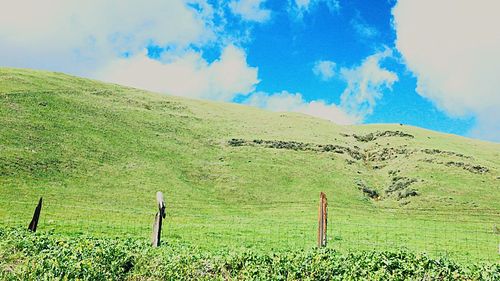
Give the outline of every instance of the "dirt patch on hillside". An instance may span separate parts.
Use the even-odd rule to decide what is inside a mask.
[[[284,149],[298,151],[330,152],[338,154],[345,154],[356,160],[360,160],[364,159],[364,155],[360,151],[359,147],[352,148],[344,146],[329,144],[316,144],[293,141],[269,140],[256,140],[250,141],[242,139],[232,139],[228,141],[228,145],[236,147],[243,146],[248,146],[269,148],[278,149]]]
[[[378,191],[375,189],[368,186],[365,182],[360,179],[356,179],[356,184],[358,187],[363,193],[364,194],[372,199],[377,200],[381,199],[380,198],[380,195]]]
[[[352,137],[354,137],[357,141],[362,142],[370,142],[382,137],[395,137],[410,138],[414,138],[414,136],[410,134],[400,131],[392,131],[388,130],[386,131],[378,131],[366,134],[367,135],[360,135],[352,134]],[[351,135],[343,134],[342,135],[347,137]]]
[[[319,145],[318,147],[321,151],[326,152],[333,152],[339,154],[346,154],[350,156],[352,158],[356,160],[363,160],[365,156],[361,153],[359,148],[357,147],[352,148],[338,145],[334,145],[328,144],[330,145]]]
[[[244,146],[246,143],[246,141],[242,139],[233,139],[235,138],[232,139],[228,141],[228,145],[235,147]]]
[[[489,168],[481,165],[476,165],[468,163],[452,161],[442,162],[444,161],[438,161],[434,159],[431,159],[427,158],[419,161],[440,165],[443,165],[449,167],[456,167],[461,168],[471,173],[478,174],[485,174],[489,172],[490,170]]]
[[[400,158],[409,158],[416,154],[423,154],[432,155],[436,157],[449,156],[467,159],[473,158],[456,152],[434,149],[408,149],[406,144],[398,147],[384,147],[376,145],[369,149],[362,149],[356,145],[351,147],[333,144],[317,144],[294,141],[272,140],[263,140],[261,139],[249,140],[233,138],[227,142],[229,146],[237,147],[246,146],[280,149],[284,149],[298,151],[311,151],[323,153],[329,153],[342,154],[348,156],[349,158],[347,163],[351,165],[358,161],[363,161],[366,166],[372,169],[382,169],[391,163],[389,161]],[[449,167],[458,167],[475,174],[485,174],[491,170],[484,166],[467,163],[460,161],[446,161],[443,159],[431,158],[427,158],[419,161],[432,163]],[[396,133],[386,133],[391,131],[381,132],[381,135],[393,135]],[[407,135],[404,132],[396,131],[402,133],[403,137]],[[413,196],[414,193],[409,193],[408,196]]]
[[[376,200],[380,200],[385,199],[394,198],[399,201],[403,199],[410,199],[408,198],[420,195],[418,191],[412,187],[413,184],[419,181],[418,179],[401,176],[397,176],[398,171],[392,171],[388,174],[392,175],[390,184],[386,188],[384,191],[384,196],[382,196],[376,188],[370,186],[364,181],[360,179],[356,179],[356,185],[361,192],[366,196],[372,199]]]
[[[403,147],[398,147],[394,148],[390,147],[385,147],[380,149],[372,150],[366,152],[366,160],[369,161],[385,161],[394,159],[400,157],[406,157],[410,156],[413,152]]]
[[[461,168],[472,173],[481,174],[487,173],[489,170],[488,168],[480,165],[474,165],[462,162],[458,162],[450,161],[445,163],[446,166],[450,167],[452,166]]]
[[[400,200],[409,197],[417,196],[420,194],[414,189],[410,186],[419,180],[415,178],[411,178],[400,176],[396,176],[391,179],[391,183],[384,192],[389,196],[395,196],[397,200]]]
[[[300,151],[314,150],[315,148],[313,144],[300,142],[292,141],[270,140],[253,140],[253,144],[258,145],[260,145],[268,148],[283,149],[287,149],[291,150]]]
[[[421,149],[420,151],[426,154],[431,155],[441,155],[454,156],[462,158],[472,159],[472,157],[471,156],[467,156],[460,153],[456,153],[451,151],[445,151],[437,149]]]

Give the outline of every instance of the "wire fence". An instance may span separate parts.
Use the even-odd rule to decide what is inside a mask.
[[[418,253],[426,253],[432,256],[447,256],[454,259],[468,262],[487,261],[500,261],[500,210],[490,209],[460,209],[438,210],[427,208],[401,208],[379,207],[368,208],[364,206],[345,208],[330,203],[328,207],[327,247],[346,252],[356,250],[374,250],[379,251],[404,249]],[[167,218],[164,222],[162,238],[165,243],[187,243],[203,248],[223,248],[248,247],[266,250],[305,249],[317,246],[318,216],[318,201],[305,200],[292,202],[284,201],[260,203],[221,204],[217,202],[204,201],[197,204],[193,202],[172,202],[167,205]],[[101,236],[130,236],[150,239],[155,210],[152,206],[142,208],[109,204],[105,206],[90,205],[86,202],[61,203],[48,201],[44,203],[39,224],[39,231],[51,231],[73,235],[86,234]],[[35,202],[7,200],[0,200],[0,226],[27,227],[35,206]]]

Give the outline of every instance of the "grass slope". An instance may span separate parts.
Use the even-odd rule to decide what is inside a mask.
[[[39,196],[45,199],[40,229],[72,234],[85,233],[109,235],[125,234],[148,237],[154,211],[155,191],[164,191],[168,207],[168,218],[163,238],[169,241],[183,241],[202,247],[246,246],[267,249],[311,247],[315,244],[318,194],[323,190],[329,198],[329,246],[340,249],[390,249],[404,247],[417,251],[444,252],[474,260],[498,260],[498,236],[496,225],[500,225],[500,145],[401,125],[339,126],[327,121],[296,113],[274,113],[240,105],[185,99],[49,72],[0,68],[0,225],[26,225],[29,221]]]

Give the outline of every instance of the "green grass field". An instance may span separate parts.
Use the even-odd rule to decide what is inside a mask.
[[[375,249],[379,251],[401,249],[433,255],[447,255],[458,260],[500,262],[500,144],[480,141],[399,124],[339,126],[327,121],[296,113],[274,113],[240,105],[185,99],[49,72],[0,68],[0,226],[27,226],[39,197],[43,196],[44,202],[39,230],[71,235],[88,234],[111,237],[123,235],[149,239],[155,208],[155,192],[163,191],[167,204],[167,218],[162,239],[168,243],[181,242],[208,249],[235,248],[253,248],[263,251],[310,248],[316,244],[317,215],[319,191],[326,192],[329,202],[328,247],[344,251]]]

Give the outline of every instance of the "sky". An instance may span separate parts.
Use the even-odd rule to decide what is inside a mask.
[[[485,140],[500,142],[500,8],[500,0],[234,0],[227,1],[209,0],[90,0],[84,1],[62,0],[0,0],[0,66],[31,68],[62,72],[178,96],[239,103],[274,111],[300,112],[342,124],[399,123]]]

